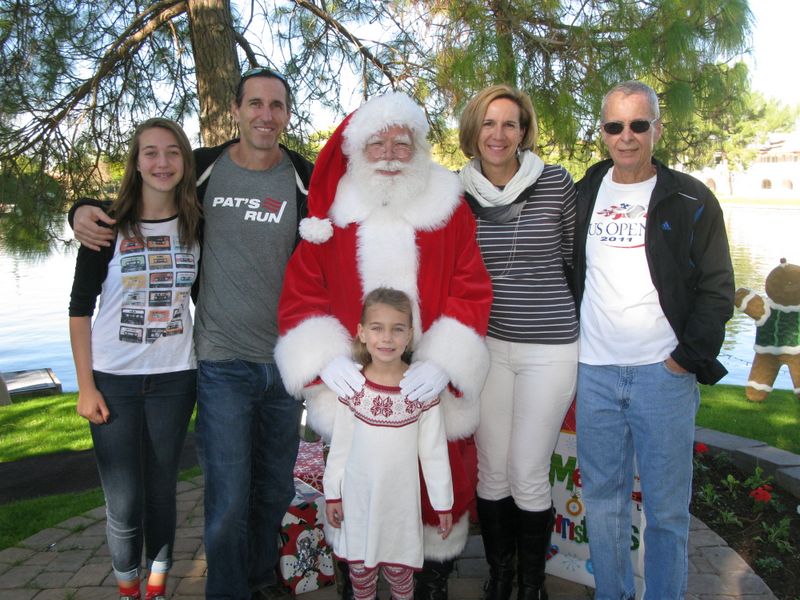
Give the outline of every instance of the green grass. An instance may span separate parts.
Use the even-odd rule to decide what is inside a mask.
[[[701,386],[701,403],[696,422],[700,426],[764,442],[769,445],[795,453],[800,455],[800,403],[795,395],[787,390],[776,390],[770,393],[763,403],[754,403],[747,400],[742,387],[725,385]]]
[[[42,530],[53,526],[74,516],[79,515],[102,505],[104,501],[102,490],[98,487],[84,492],[52,495],[0,505],[0,550],[12,546]],[[200,468],[195,466],[180,473],[179,480],[189,480],[201,474]]]
[[[79,416],[75,409],[77,398],[77,393],[70,393],[24,400],[0,408],[0,462],[8,462],[31,456],[47,454],[68,450],[76,451],[91,448],[92,442],[87,421]]]
[[[88,511],[102,505],[104,501],[101,489],[96,488],[85,492],[55,495],[14,502],[0,506],[0,550],[12,546],[42,530],[53,526],[65,520]]]
[[[92,443],[88,422],[76,413],[77,393],[63,394],[23,400],[0,408],[0,462],[9,462],[31,456],[44,455],[62,451],[77,451],[92,448]],[[194,430],[194,414],[189,429]]]

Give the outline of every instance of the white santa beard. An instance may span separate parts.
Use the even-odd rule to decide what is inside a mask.
[[[376,205],[387,206],[393,205],[397,206],[406,203],[411,199],[418,197],[427,187],[431,161],[425,154],[418,154],[414,159],[408,162],[382,160],[375,162],[369,162],[362,156],[351,157],[348,171],[363,188],[363,197]],[[391,175],[384,175],[381,171],[395,173]]]

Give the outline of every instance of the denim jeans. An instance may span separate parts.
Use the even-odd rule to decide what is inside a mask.
[[[275,365],[234,359],[222,361],[198,361],[198,408],[197,431],[198,452],[205,478],[205,530],[204,539],[207,563],[206,598],[250,599],[251,591],[275,583],[280,523],[294,495],[293,472],[299,444],[299,426],[302,404],[287,393]]]
[[[644,535],[644,562],[645,598],[663,600],[682,599],[685,595],[688,572],[688,540],[695,414],[699,405],[699,394],[695,375],[674,373],[662,363],[639,366],[595,366],[580,363],[578,373],[577,400],[577,450],[587,521],[591,558],[596,586],[595,600],[633,599],[635,591],[630,556],[631,534],[631,496],[634,473],[634,453],[640,479],[646,524]]]
[[[114,375],[94,371],[94,380],[110,411],[110,421],[101,425],[90,424],[96,458],[106,502],[107,520],[107,537],[115,576],[123,582],[138,578],[143,542],[145,547],[148,568],[155,572],[167,572],[171,566],[176,524],[176,483],[179,460],[196,395],[196,370],[149,375]]]

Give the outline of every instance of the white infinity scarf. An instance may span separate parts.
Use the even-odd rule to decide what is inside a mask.
[[[519,154],[520,167],[511,179],[502,190],[498,188],[485,177],[481,171],[479,158],[475,157],[460,171],[459,175],[465,190],[473,196],[482,207],[494,207],[510,205],[526,189],[534,184],[543,171],[544,163],[542,159],[528,149]]]

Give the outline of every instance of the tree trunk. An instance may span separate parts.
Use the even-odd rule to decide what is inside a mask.
[[[192,47],[196,71],[197,87],[200,111],[200,131],[203,145],[210,146],[219,144],[236,136],[237,129],[230,113],[230,104],[234,97],[235,89],[240,77],[231,10],[229,0],[187,0]]]

